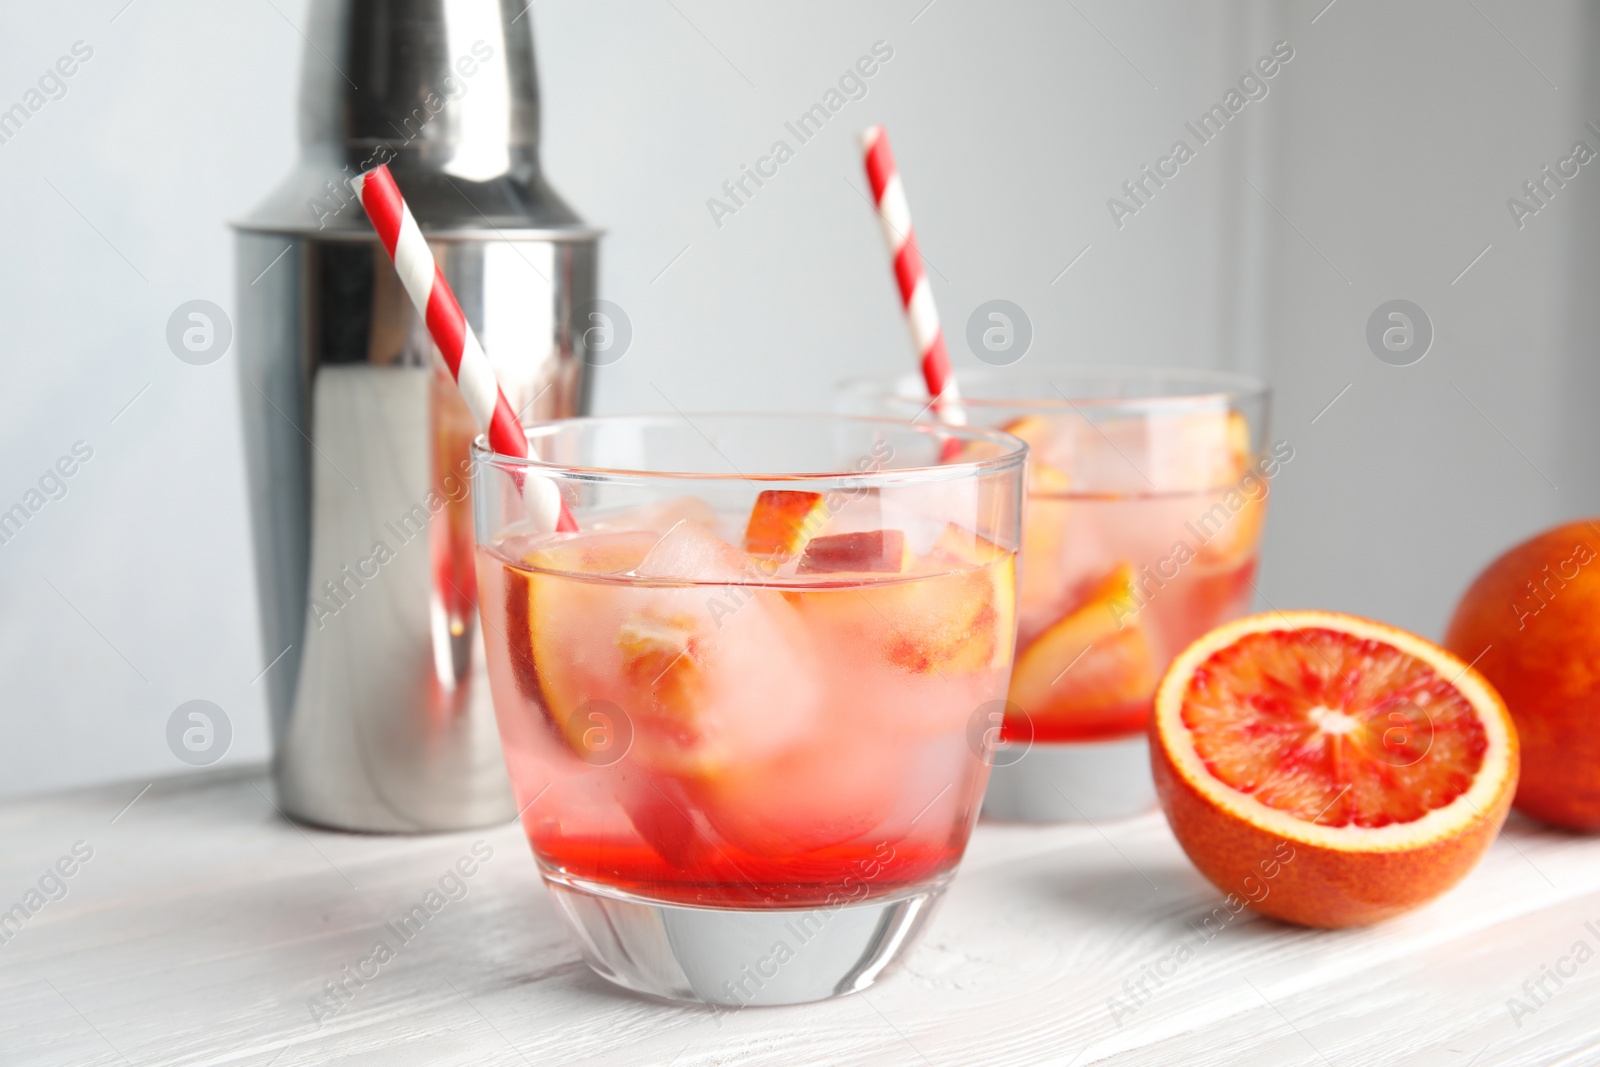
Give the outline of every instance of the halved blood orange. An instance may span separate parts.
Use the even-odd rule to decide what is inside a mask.
[[[1466,663],[1422,638],[1380,623],[1337,613],[1298,611],[1253,615],[1214,630],[1176,657],[1156,692],[1151,761],[1161,801],[1176,838],[1194,863],[1217,887],[1270,916],[1311,926],[1340,927],[1375,922],[1429,901],[1462,879],[1481,858],[1506,817],[1519,773],[1518,740],[1503,701],[1487,681]]]

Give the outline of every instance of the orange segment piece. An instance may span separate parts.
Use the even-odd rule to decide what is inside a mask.
[[[814,492],[783,490],[767,490],[759,494],[750,514],[744,538],[744,550],[751,555],[789,557],[802,550],[826,517],[823,495]]]
[[[798,574],[818,574],[848,572],[901,573],[909,569],[914,560],[902,530],[875,530],[814,537],[808,542],[798,568]]]
[[[863,583],[850,598],[827,592],[788,591],[785,595],[812,623],[816,632],[853,650],[862,649],[912,673],[950,673],[1007,668],[1015,639],[1016,605],[1014,554],[967,530],[951,524],[945,527],[928,553],[914,563],[906,581]]]
[[[1200,566],[1207,569],[1237,567],[1258,550],[1265,519],[1267,484],[1263,479],[1251,490],[1241,486],[1218,495],[1210,509],[1194,520],[1195,528],[1204,531],[1216,530],[1200,546],[1196,557]]]
[[[1009,665],[1014,648],[1016,620],[1015,555],[967,529],[948,523],[923,562],[954,571],[943,577],[892,588],[905,600],[891,645],[890,660],[914,670],[981,670]],[[958,610],[951,611],[945,596],[954,597]]]
[[[1099,582],[1076,608],[1046,630],[1018,656],[1008,699],[1022,709],[1031,721],[1034,738],[1041,740],[1081,740],[1114,736],[1139,731],[1146,720],[1157,677],[1154,655],[1136,612],[1134,573],[1130,564],[1122,563]]]
[[[732,763],[764,757],[803,736],[815,711],[816,682],[807,666],[809,635],[782,594],[742,589],[736,599],[703,586],[607,581],[606,576],[649,569],[647,556],[669,562],[696,562],[714,572],[719,553],[728,568],[745,556],[696,523],[680,523],[663,539],[652,533],[580,534],[567,543],[529,553],[525,561],[536,573],[508,571],[508,626],[526,622],[526,628],[508,635],[513,662],[527,661],[517,673],[519,686],[531,686],[552,724],[581,758],[589,722],[579,711],[592,702],[612,707],[631,725],[630,757],[657,771],[680,775],[708,774]],[[747,709],[759,703],[764,714],[754,717]]]
[[[597,534],[561,541],[528,553],[523,561],[531,566],[568,573],[598,575],[625,573],[637,565],[649,551],[657,539],[654,534],[636,531]],[[508,566],[504,568],[506,578],[506,619],[510,666],[519,692],[529,700],[545,700],[534,652],[534,614],[532,608],[533,579],[527,572]]]
[[[1365,619],[1325,612],[1290,612],[1250,616],[1212,631],[1175,659],[1157,691],[1151,760],[1164,810],[1179,842],[1199,869],[1226,893],[1249,894],[1249,903],[1268,915],[1313,926],[1336,927],[1374,922],[1425,903],[1455,884],[1479,861],[1506,816],[1519,775],[1517,736],[1498,693],[1469,665],[1420,637]]]
[[[649,695],[642,703],[654,724],[666,726],[675,741],[691,746],[700,740],[700,729],[693,712],[704,698],[706,687],[698,632],[699,620],[692,614],[654,611],[648,608],[626,617],[616,635],[615,645],[622,654],[623,676],[633,692]]]

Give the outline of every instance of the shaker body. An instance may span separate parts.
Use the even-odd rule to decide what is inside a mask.
[[[493,719],[476,600],[468,444],[478,430],[377,240],[244,230],[238,234],[240,382],[266,673],[263,678],[272,719],[279,806],[292,818],[342,829],[385,832],[443,831],[499,823],[515,816]],[[513,406],[525,421],[584,413],[590,384],[580,316],[594,298],[597,250],[592,233],[474,238],[429,239]]]

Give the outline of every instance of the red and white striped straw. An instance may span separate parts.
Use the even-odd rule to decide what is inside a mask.
[[[936,414],[942,422],[953,425],[966,424],[930,286],[923,267],[905,193],[890,148],[888,137],[882,126],[872,126],[859,134],[869,181],[923,375]]]
[[[423,318],[470,411],[495,453],[521,458],[530,456],[527,438],[514,411],[494,375],[493,368],[429,248],[418,225],[386,165],[380,165],[352,179],[352,185],[391,260],[416,310]],[[543,530],[576,531],[578,527],[553,480],[537,476],[524,481],[523,492],[537,525]]]

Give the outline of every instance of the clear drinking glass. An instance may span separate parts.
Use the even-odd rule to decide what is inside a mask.
[[[913,941],[961,857],[989,775],[987,725],[1005,698],[1016,632],[1014,555],[1019,541],[1024,448],[1019,440],[984,429],[952,433],[904,422],[827,416],[717,415],[577,418],[529,426],[529,441],[543,461],[516,460],[474,445],[480,603],[494,703],[511,781],[543,877],[594,970],[618,984],[652,995],[731,1006],[804,1002],[864,988]],[[582,532],[536,533],[523,494],[536,476],[556,481]]]
[[[1019,640],[1000,747],[984,808],[991,817],[1027,820],[1091,819],[1132,814],[1154,804],[1145,733],[1156,683],[1172,658],[1195,638],[1250,609],[1270,479],[1293,454],[1286,446],[1267,450],[1268,389],[1245,375],[1203,370],[1047,367],[958,374],[962,411],[970,424],[1005,429],[1030,445],[1019,583]],[[847,381],[840,389],[843,410],[926,420],[933,417],[919,376]]]

